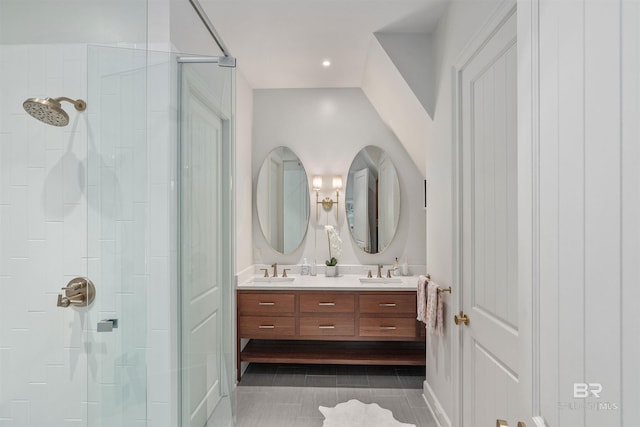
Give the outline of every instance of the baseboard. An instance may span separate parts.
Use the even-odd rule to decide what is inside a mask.
[[[443,408],[427,381],[424,381],[423,386],[423,397],[433,417],[436,422],[437,427],[452,427],[450,419],[447,415]]]

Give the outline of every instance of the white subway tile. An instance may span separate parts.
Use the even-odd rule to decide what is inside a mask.
[[[15,427],[26,426],[31,427],[29,424],[29,406],[27,400],[18,400],[16,399],[11,402],[12,409],[11,410],[13,423],[10,426]]]
[[[28,186],[12,186],[9,190],[12,203],[7,216],[3,225],[3,241],[5,238],[12,243],[6,254],[13,258],[26,258],[28,255],[28,217],[25,212],[28,206],[27,200],[28,198],[27,192]]]
[[[45,178],[45,168],[28,168],[28,174],[27,199],[24,213],[26,215],[28,223],[28,234],[27,236],[29,240],[44,240],[46,237],[46,217],[43,211],[43,188],[42,184]]]
[[[132,244],[132,252],[133,274],[140,276],[147,276],[147,250],[148,230],[147,203],[136,203],[134,206],[134,220],[132,224],[133,229],[136,230],[136,237]]]
[[[83,198],[86,188],[86,166],[82,160],[74,152],[66,151],[60,158],[59,163],[62,168],[62,181],[63,185],[62,190],[63,202],[65,205],[78,204]]]
[[[154,257],[160,257],[165,256],[169,252],[170,236],[169,211],[170,207],[169,202],[169,193],[167,185],[158,185],[154,184],[150,186],[149,223],[149,256]]]
[[[149,181],[150,185],[166,184],[170,179],[176,166],[175,149],[170,138],[171,120],[168,112],[153,112],[149,114],[149,142],[148,153]]]
[[[171,301],[170,297],[171,293],[170,283],[171,273],[168,254],[164,257],[153,257],[149,259],[149,292],[148,299],[150,326],[153,330],[169,330],[170,326]]]
[[[63,165],[60,160],[64,154],[63,151],[53,150],[46,150],[46,177],[42,187],[43,195],[43,209],[48,221],[63,221],[64,217],[64,205],[63,194],[64,182]]]
[[[148,385],[149,399],[152,402],[169,402],[171,389],[171,350],[169,342],[169,331],[155,330],[150,331],[150,339],[151,347],[147,357],[149,369],[149,387]]]

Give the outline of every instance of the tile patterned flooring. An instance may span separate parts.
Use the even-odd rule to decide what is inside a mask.
[[[422,396],[422,386],[424,379],[424,367],[364,366],[340,365],[296,365],[262,364],[251,363],[237,387],[237,427],[321,427],[325,419],[318,409],[319,405],[332,407],[341,402],[357,399],[365,403],[376,403],[383,407],[392,411],[396,419],[404,423],[411,423],[419,427],[435,427],[436,424]]]

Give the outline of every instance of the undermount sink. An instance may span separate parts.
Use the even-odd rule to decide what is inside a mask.
[[[265,282],[269,283],[280,282],[292,282],[294,281],[294,277],[268,277],[270,278],[264,277],[258,277],[253,279],[254,282]]]
[[[379,283],[383,284],[390,283],[400,283],[403,281],[399,278],[385,278],[387,277],[380,278],[370,278],[366,277],[368,278],[361,278],[359,279],[361,283]]]

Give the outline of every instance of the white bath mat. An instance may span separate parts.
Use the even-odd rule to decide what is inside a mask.
[[[402,423],[394,419],[392,412],[390,410],[382,408],[376,403],[366,404],[354,399],[347,402],[340,403],[333,408],[320,406],[319,409],[325,418],[323,427],[415,427],[415,425]]]

